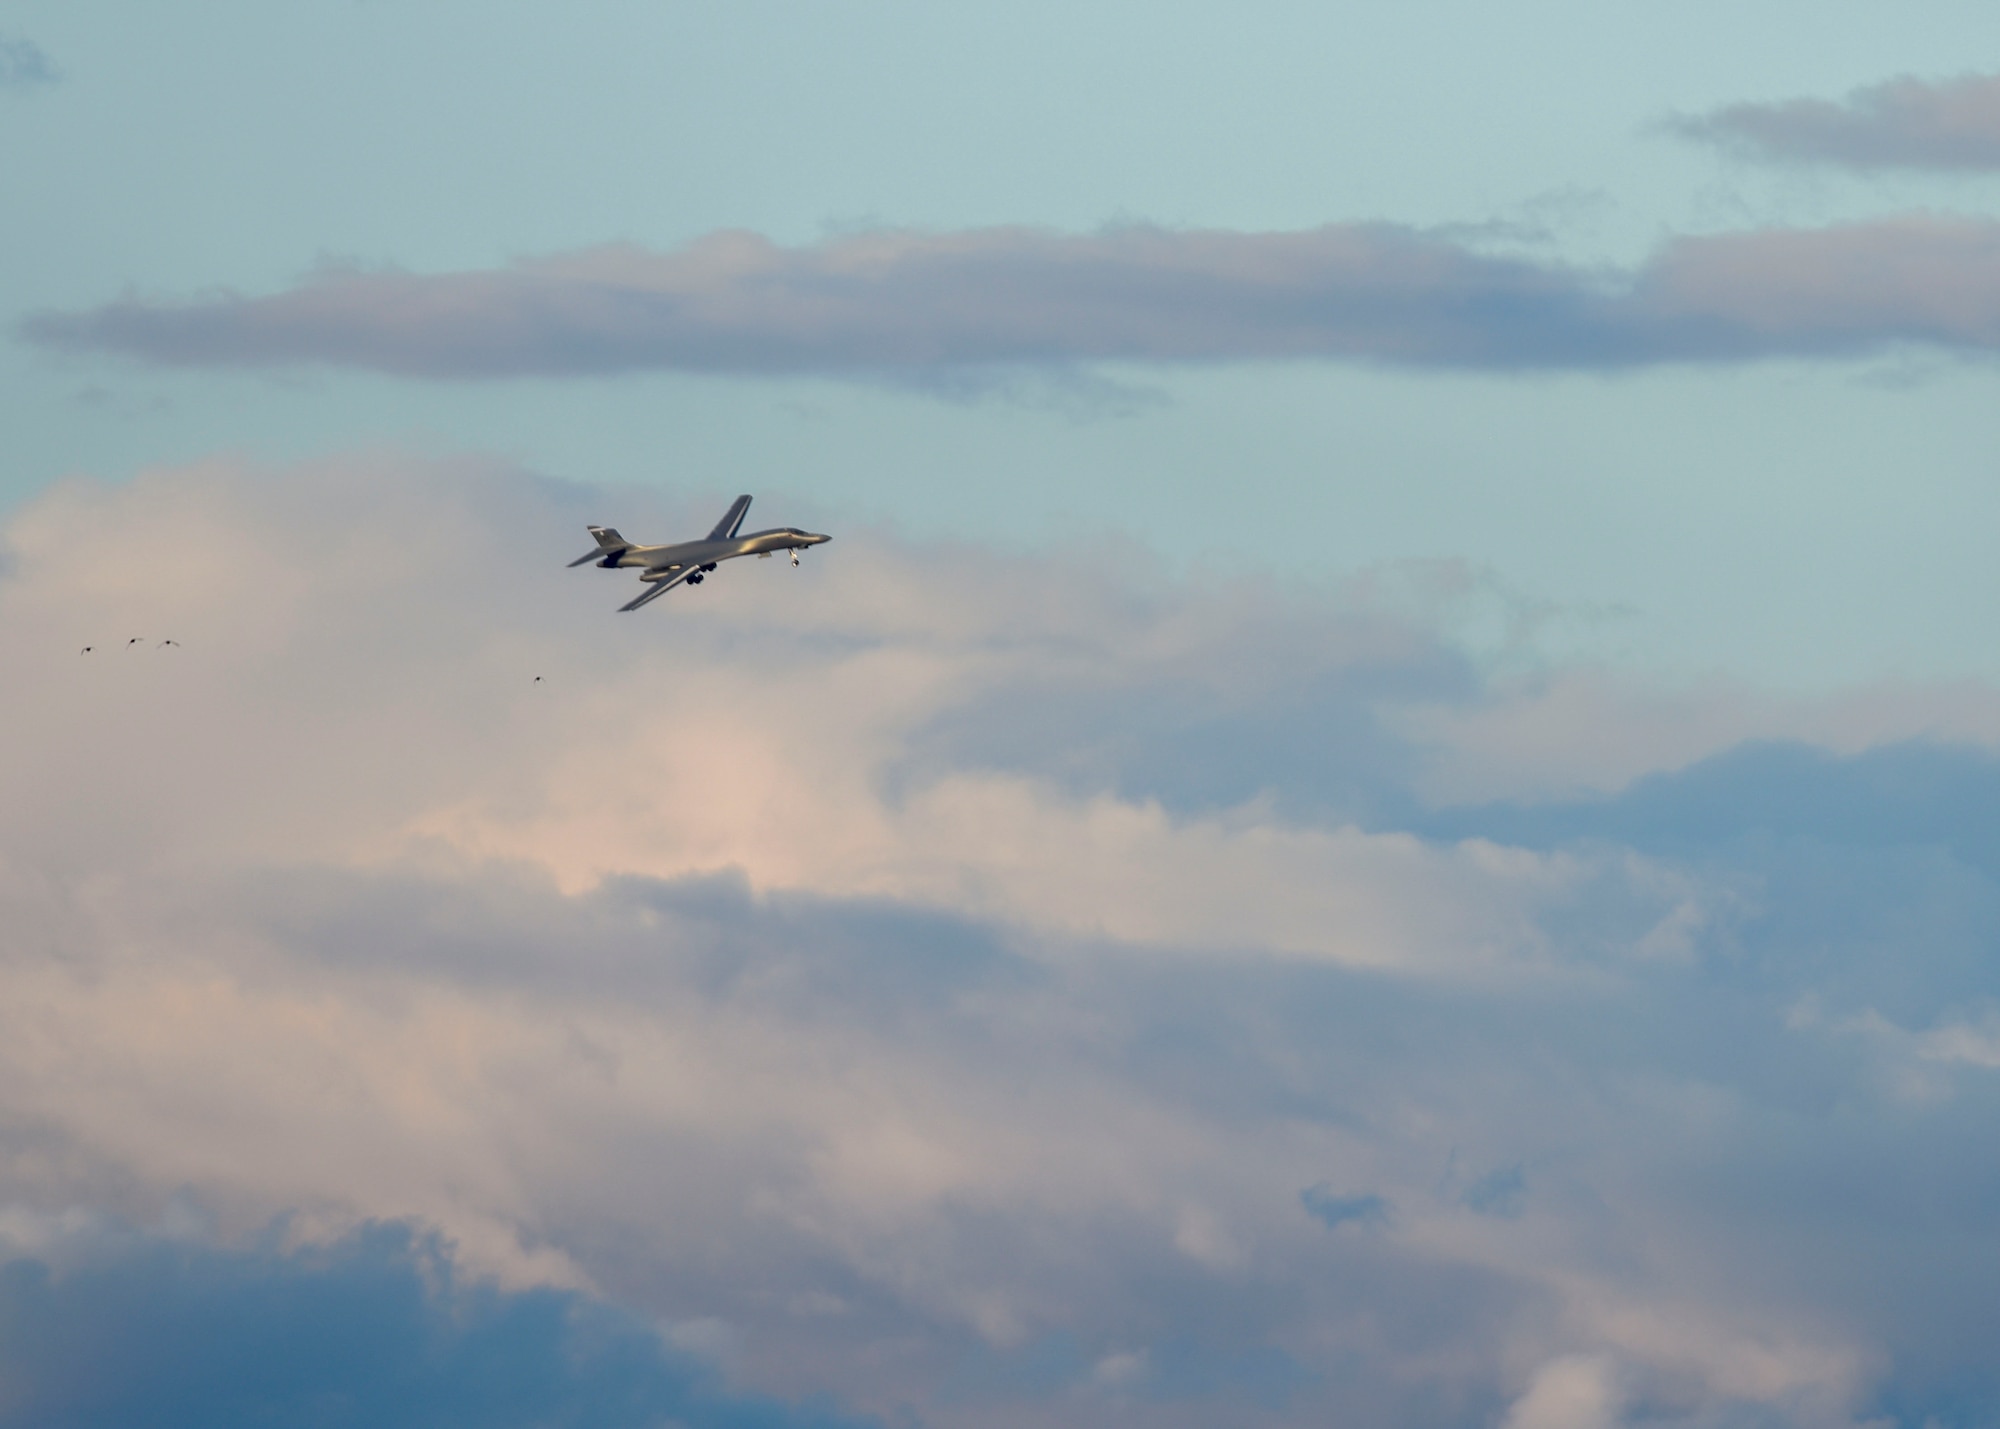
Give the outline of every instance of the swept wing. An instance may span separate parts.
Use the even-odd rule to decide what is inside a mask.
[[[650,588],[634,599],[618,609],[623,612],[635,610],[663,594],[668,590],[682,583],[692,574],[700,568],[698,565],[690,564],[655,582],[650,583]]]

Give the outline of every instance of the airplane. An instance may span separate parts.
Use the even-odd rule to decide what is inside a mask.
[[[737,535],[753,497],[740,495],[706,539],[669,545],[639,546],[626,541],[615,529],[593,526],[587,528],[599,547],[569,564],[573,568],[590,562],[602,568],[638,568],[651,588],[621,607],[621,612],[634,611],[679,584],[698,585],[721,561],[754,554],[765,559],[778,550],[789,550],[794,567],[799,564],[799,550],[828,541],[831,537],[794,528],[779,528]]]

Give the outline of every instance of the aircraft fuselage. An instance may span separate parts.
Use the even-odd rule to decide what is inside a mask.
[[[667,574],[690,567],[703,568],[727,560],[750,555],[766,555],[783,550],[804,549],[827,541],[830,537],[793,528],[775,528],[738,537],[651,546],[629,546],[597,563],[602,567],[641,568],[649,579],[656,573]]]

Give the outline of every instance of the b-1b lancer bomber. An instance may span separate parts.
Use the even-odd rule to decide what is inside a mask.
[[[641,546],[628,542],[614,528],[588,527],[599,548],[570,563],[573,568],[590,562],[604,568],[635,568],[650,588],[619,609],[633,611],[680,584],[697,585],[724,560],[751,555],[767,558],[776,551],[789,550],[794,567],[799,564],[799,550],[829,541],[830,537],[793,528],[775,528],[739,536],[738,532],[753,498],[742,494],[705,539],[669,545]]]

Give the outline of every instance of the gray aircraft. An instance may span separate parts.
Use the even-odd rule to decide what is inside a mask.
[[[621,612],[635,610],[679,584],[697,585],[723,561],[752,554],[764,559],[781,550],[789,550],[794,567],[799,564],[799,550],[829,541],[830,537],[793,528],[776,528],[743,535],[737,534],[753,498],[749,495],[739,496],[706,539],[669,545],[637,546],[625,540],[614,528],[588,527],[599,548],[570,563],[571,568],[589,563],[605,568],[635,568],[651,588],[620,608]]]

